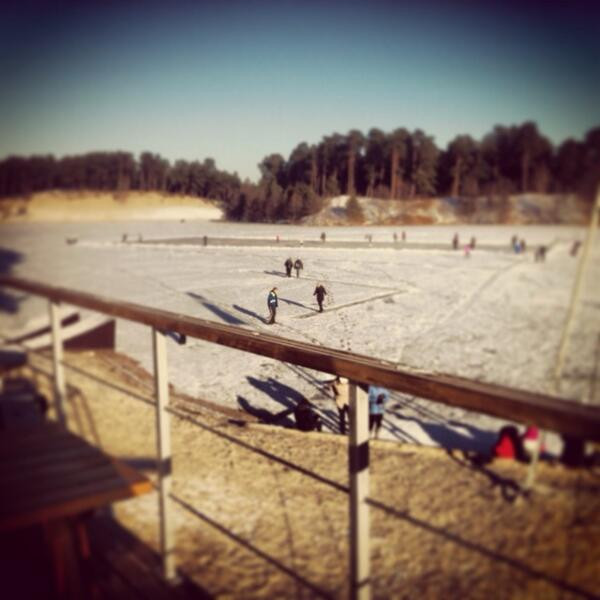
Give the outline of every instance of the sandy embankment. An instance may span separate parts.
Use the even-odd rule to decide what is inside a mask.
[[[93,221],[156,220],[191,220],[195,219],[210,220],[219,220],[223,213],[216,203],[196,197],[163,194],[152,192],[130,192],[121,196],[111,193],[84,191],[50,191],[34,194],[28,198],[7,199],[0,201],[0,222],[70,222]]]
[[[374,598],[562,598],[593,597],[600,585],[600,502],[597,473],[540,463],[537,489],[528,497],[518,495],[518,484],[526,479],[526,466],[512,461],[497,461],[483,468],[472,466],[460,453],[380,441],[371,444],[371,473],[370,496],[379,506],[371,508],[371,555]],[[226,598],[314,598],[320,593],[335,598],[348,597],[348,499],[347,438],[339,435],[300,432],[243,421],[243,412],[238,419],[172,392],[171,401],[178,415],[171,418],[177,564],[211,596]],[[156,454],[152,377],[126,358],[111,352],[66,353],[67,377],[69,387],[68,416],[71,428],[110,453],[144,465],[154,480],[153,458]],[[152,494],[115,505],[117,517],[140,538],[157,549],[157,497]],[[50,397],[48,358],[34,357],[26,373],[36,379],[41,390]],[[94,379],[80,375],[82,370],[92,374]]]

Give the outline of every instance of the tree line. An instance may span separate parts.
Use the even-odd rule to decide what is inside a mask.
[[[226,202],[233,191],[239,189],[240,181],[237,175],[217,169],[213,159],[207,158],[203,162],[178,160],[173,164],[159,155],[148,152],[141,153],[138,160],[129,152],[93,152],[87,154],[65,157],[57,160],[51,155],[26,157],[10,157],[0,162],[0,197],[22,196],[37,192],[55,189],[72,190],[93,190],[119,193],[133,190],[183,194],[219,200]]]
[[[10,157],[0,163],[0,197],[26,194],[47,189],[92,189],[116,191],[147,190],[186,194],[220,200],[228,217],[235,220],[258,221],[296,220],[320,210],[324,199],[342,194],[390,199],[407,199],[437,196],[465,197],[500,196],[517,193],[579,193],[589,198],[600,181],[600,127],[592,128],[581,141],[570,139],[555,147],[532,121],[514,126],[496,126],[479,141],[468,135],[458,135],[442,150],[436,146],[433,137],[418,129],[412,132],[402,127],[388,133],[374,127],[366,135],[357,130],[324,136],[318,144],[298,143],[287,160],[280,153],[269,154],[259,163],[260,179],[258,183],[240,180],[237,175],[218,170],[212,159],[190,162],[179,160],[172,164],[155,153],[143,152],[137,161],[130,153],[120,152],[92,153],[55,160],[53,156]]]

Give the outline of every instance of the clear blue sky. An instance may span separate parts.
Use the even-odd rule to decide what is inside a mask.
[[[3,75],[0,96],[0,156],[51,153],[58,157],[95,150],[154,151],[171,160],[215,158],[218,167],[256,180],[258,161],[275,151],[287,156],[299,142],[317,143],[324,134],[377,127],[387,131],[400,127],[424,129],[442,148],[457,134],[467,133],[479,138],[497,124],[511,125],[532,119],[555,144],[569,137],[581,138],[590,127],[600,124],[600,15],[598,2],[484,2],[384,2],[320,2],[309,0],[190,2],[175,1],[58,1],[4,1],[0,18],[0,63]]]

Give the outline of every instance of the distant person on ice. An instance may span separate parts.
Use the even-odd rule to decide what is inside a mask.
[[[297,278],[299,278],[299,274],[300,272],[303,268],[303,263],[301,259],[299,258],[298,257],[294,263],[294,268],[296,271]]]
[[[293,265],[292,259],[290,258],[289,258],[285,261],[284,265],[286,270],[286,273],[287,277],[291,277],[291,273]]]
[[[535,262],[545,262],[546,252],[547,251],[546,246],[542,245],[537,248],[535,253],[535,257],[534,258]]]
[[[267,301],[268,303],[268,307],[270,315],[270,318],[267,324],[274,324],[275,322],[277,308],[278,306],[277,287],[275,287],[269,292]]]
[[[294,411],[297,428],[301,431],[322,431],[322,425],[320,417],[314,412],[310,404],[306,398],[302,398],[298,403]]]
[[[389,390],[378,386],[370,385],[368,393],[369,409],[369,431],[374,433],[374,437],[378,438],[385,410],[385,406],[389,399]]]
[[[319,306],[319,312],[323,312],[323,304],[324,298],[327,293],[324,287],[320,282],[316,287],[313,293],[314,296],[316,296],[316,299]]]
[[[459,245],[459,238],[458,233],[455,233],[452,239],[452,246],[454,250],[457,250]]]

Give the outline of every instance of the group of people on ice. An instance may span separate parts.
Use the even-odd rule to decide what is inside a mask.
[[[275,285],[270,291],[267,298],[267,304],[269,312],[269,318],[266,324],[272,324],[276,323],[276,317],[278,305],[278,289]],[[322,283],[318,283],[313,292],[313,296],[315,296],[319,308],[319,312],[323,312],[323,305],[327,292]],[[293,264],[291,258],[288,258],[284,264],[287,276],[291,278],[291,272],[292,266],[296,269],[297,277],[299,277],[299,273],[303,268],[303,263],[299,257]]]
[[[299,279],[300,272],[304,266],[302,261],[299,257],[293,262],[291,258],[287,258],[284,264],[286,271],[287,277],[291,277],[292,268],[296,269],[296,275]]]
[[[390,397],[390,391],[383,387],[371,385],[368,388],[369,432],[373,437],[378,438],[382,423],[386,405]],[[340,433],[345,435],[350,415],[349,402],[350,384],[348,379],[338,376],[329,384],[335,401],[338,413]],[[302,431],[322,431],[322,422],[320,416],[314,411],[309,401],[304,398],[297,405],[294,412],[297,428]]]

